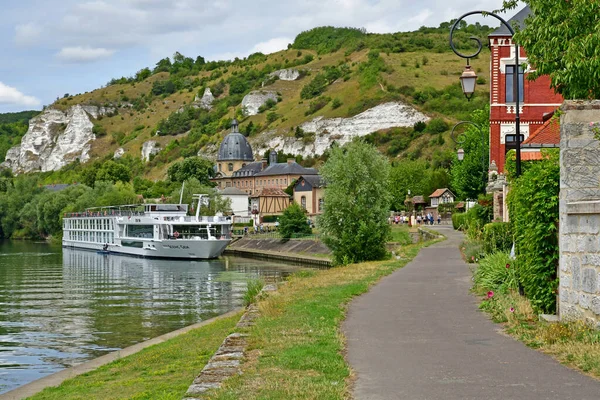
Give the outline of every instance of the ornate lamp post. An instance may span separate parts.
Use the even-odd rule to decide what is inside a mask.
[[[472,54],[465,55],[459,52],[455,47],[453,43],[453,35],[456,28],[463,19],[469,16],[477,14],[485,16],[490,16],[499,20],[508,30],[513,37],[515,33],[514,30],[503,18],[493,13],[484,11],[471,11],[458,18],[451,28],[450,33],[450,38],[449,42],[451,48],[458,56],[467,60],[467,64],[463,73],[460,78],[462,88],[464,93],[468,100],[472,97],[475,90],[475,85],[477,76],[469,64],[469,59],[475,57],[482,51],[482,43],[478,38],[474,37],[469,38],[476,41],[478,49]],[[513,90],[515,97],[516,150],[516,175],[518,178],[521,174],[521,146],[520,123],[520,95],[519,74],[519,46],[515,43],[515,79],[513,79]]]

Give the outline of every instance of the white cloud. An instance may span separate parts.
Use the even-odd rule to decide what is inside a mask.
[[[250,53],[260,52],[264,54],[268,54],[276,52],[281,50],[286,49],[288,44],[293,42],[293,39],[286,37],[279,37],[277,38],[273,38],[264,42],[261,42],[257,44],[251,49]]]
[[[82,63],[93,62],[101,59],[110,57],[114,54],[114,50],[103,48],[93,48],[88,46],[84,47],[80,46],[74,47],[66,47],[61,49],[56,55],[56,57],[65,62],[72,63]]]
[[[14,105],[31,106],[40,106],[40,101],[34,97],[25,95],[15,88],[8,86],[1,82],[0,83],[0,104]]]
[[[30,22],[25,24],[17,25],[15,28],[15,42],[17,45],[24,46],[35,44],[39,38],[41,33],[41,29],[39,25]]]

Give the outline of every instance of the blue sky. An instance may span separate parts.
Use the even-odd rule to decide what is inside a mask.
[[[324,25],[363,27],[370,32],[411,31],[424,25],[434,26],[475,9],[492,10],[501,6],[501,0],[302,0],[298,1],[232,0],[27,0],[14,1],[4,0],[0,17],[0,99],[0,113],[40,108],[66,93],[75,94],[95,89],[105,84],[112,78],[132,75],[141,68],[153,66],[157,61],[178,51],[191,58],[201,55],[210,60],[243,57],[258,50],[267,53],[283,49],[300,31]],[[481,22],[496,25],[490,17]]]

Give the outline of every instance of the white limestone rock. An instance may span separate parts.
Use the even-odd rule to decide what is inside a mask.
[[[323,154],[335,142],[340,145],[350,142],[355,137],[360,137],[379,130],[397,127],[410,127],[419,121],[427,122],[430,118],[408,105],[398,102],[391,102],[382,104],[349,118],[338,118],[326,119],[318,117],[300,126],[306,132],[315,132],[314,142],[306,143],[301,139],[293,137],[283,137],[274,131],[264,134],[258,143],[253,143],[254,148],[261,154],[267,149],[273,149],[286,153],[298,155],[305,157]]]
[[[122,158],[125,153],[125,150],[122,148],[117,148],[119,149],[115,150],[113,157],[114,159],[118,159]]]
[[[266,103],[270,99],[277,101],[278,96],[276,92],[270,91],[252,91],[242,99],[242,108],[247,116],[257,115],[260,107]]]
[[[141,154],[142,159],[145,163],[149,161],[151,156],[156,154],[161,151],[159,144],[155,141],[150,140],[144,143],[143,144]]]
[[[284,81],[292,81],[297,80],[300,76],[300,71],[296,69],[284,69],[276,71],[275,71],[268,75],[271,77],[275,76]]]
[[[88,161],[91,144],[96,138],[92,131],[93,125],[90,119],[90,115],[102,115],[104,111],[92,106],[75,105],[69,108],[66,113],[55,109],[48,109],[30,121],[28,132],[23,137],[20,145],[10,149],[2,166],[10,169],[16,174],[38,171],[55,171],[78,159],[82,162]]]
[[[116,108],[112,107],[101,107],[90,105],[80,105],[83,109],[85,111],[91,116],[95,119],[96,119],[100,116],[110,115],[117,112]]]
[[[204,93],[201,99],[197,95],[194,102],[194,105],[196,105],[200,108],[208,110],[210,110],[215,99],[210,89],[210,88],[207,87],[204,92]]]

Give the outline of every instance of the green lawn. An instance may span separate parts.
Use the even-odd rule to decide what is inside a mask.
[[[101,399],[105,400],[116,399],[181,400],[191,383],[221,344],[225,337],[232,332],[241,315],[241,314],[220,320],[134,354],[111,363],[98,369],[66,381],[58,387],[46,389],[29,399],[36,400],[59,400],[80,399],[84,400]]]

